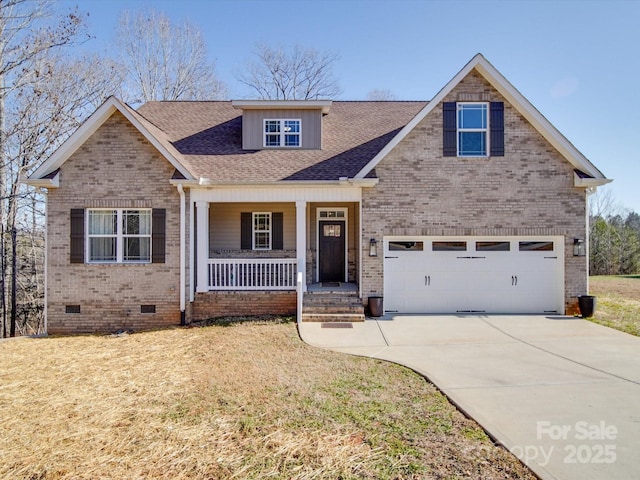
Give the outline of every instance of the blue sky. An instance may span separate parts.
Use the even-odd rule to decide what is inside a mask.
[[[373,89],[389,89],[401,100],[429,100],[477,53],[481,53],[614,183],[609,187],[620,206],[640,212],[640,154],[633,144],[640,136],[640,0],[433,1],[423,0],[173,0],[59,0],[60,8],[78,6],[80,11],[89,12],[90,32],[96,37],[81,48],[101,51],[109,48],[119,13],[126,9],[154,8],[177,20],[187,19],[200,27],[205,36],[211,57],[216,61],[218,76],[228,84],[232,98],[244,98],[249,93],[235,81],[234,74],[251,60],[256,43],[261,42],[274,46],[301,45],[338,53],[340,58],[333,68],[343,90],[342,100],[361,100]]]

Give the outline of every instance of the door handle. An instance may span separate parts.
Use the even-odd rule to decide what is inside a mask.
[[[512,276],[512,286],[517,286],[518,282],[518,277],[516,276]]]
[[[430,275],[425,275],[425,286],[430,286]]]

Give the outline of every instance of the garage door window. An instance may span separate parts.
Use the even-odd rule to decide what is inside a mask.
[[[519,242],[519,251],[554,251],[554,246],[553,242],[544,242],[539,241],[537,242],[531,241],[526,241],[522,242]]]
[[[487,242],[476,242],[476,251],[510,251],[510,242],[506,241],[491,241]]]
[[[423,251],[423,242],[407,241],[390,241],[389,244],[389,251]]]
[[[434,241],[432,244],[432,251],[467,251],[467,242],[455,241]]]

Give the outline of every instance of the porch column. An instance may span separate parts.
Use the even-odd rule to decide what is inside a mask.
[[[209,246],[209,202],[196,201],[197,215],[196,250],[197,252],[197,269],[196,292],[208,292],[209,288],[208,281],[208,268]]]
[[[298,268],[298,272],[302,272],[302,288],[303,292],[307,292],[306,279],[306,210],[307,202],[303,201],[296,201],[296,252]]]

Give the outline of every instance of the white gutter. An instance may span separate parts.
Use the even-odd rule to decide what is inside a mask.
[[[195,278],[195,257],[194,253],[195,249],[195,237],[194,218],[195,210],[190,191],[189,218],[189,236],[190,240],[189,251],[190,252],[189,259],[189,271],[190,275],[189,280],[189,301],[192,302],[195,300],[194,292]]]
[[[177,184],[177,189],[180,196],[180,302],[181,324],[185,324],[186,294],[185,290],[186,264],[186,224],[185,226],[186,218],[185,193],[182,184]]]

